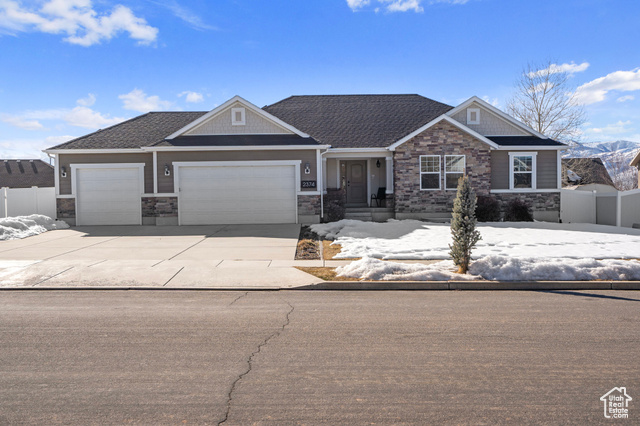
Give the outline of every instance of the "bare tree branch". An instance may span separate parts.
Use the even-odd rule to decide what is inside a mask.
[[[558,72],[550,60],[541,65],[528,64],[515,85],[515,93],[507,103],[507,110],[511,115],[538,132],[557,140],[563,141],[576,140],[580,134],[580,129],[587,119],[583,107],[576,102],[575,92],[570,85],[568,72]]]

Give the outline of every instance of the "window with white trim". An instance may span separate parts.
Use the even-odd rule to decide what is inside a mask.
[[[480,124],[480,109],[478,108],[468,108],[467,111],[467,124]]]
[[[440,156],[434,155],[424,155],[419,157],[420,165],[420,190],[440,190],[441,172]]]
[[[244,125],[246,124],[245,117],[245,108],[233,108],[231,109],[232,119],[232,125]]]
[[[457,190],[458,180],[460,177],[464,176],[465,172],[465,155],[445,155],[445,190]]]
[[[536,157],[537,153],[519,152],[509,152],[510,168],[510,189],[536,189]]]

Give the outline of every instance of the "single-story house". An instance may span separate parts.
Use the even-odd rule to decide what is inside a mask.
[[[455,107],[417,95],[332,95],[328,96],[293,96],[262,108],[236,96],[209,112],[151,112],[45,150],[56,162],[57,217],[76,225],[141,224],[313,223],[324,219],[326,203],[323,195],[328,194],[348,208],[362,208],[383,213],[375,218],[385,217],[427,219],[450,217],[459,176],[468,175],[478,195],[492,195],[503,204],[517,197],[531,205],[536,219],[559,221],[561,180],[561,150],[567,146],[539,133],[475,96]],[[387,199],[379,208],[373,194]]]
[[[608,192],[617,192],[613,181],[610,176],[606,167],[601,159],[596,157],[576,157],[562,159],[563,187],[566,189],[573,189],[587,191],[598,191],[599,193]]]
[[[42,188],[49,187],[54,187],[54,167],[51,165],[39,159],[27,159],[25,160],[15,159],[0,160],[0,187],[15,188],[25,188],[38,187]]]

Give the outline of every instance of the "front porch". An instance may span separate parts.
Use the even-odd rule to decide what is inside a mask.
[[[325,192],[340,190],[343,206],[355,213],[353,209],[364,208],[380,208],[393,210],[393,154],[385,149],[333,149],[324,153],[322,158],[323,176],[323,187]]]

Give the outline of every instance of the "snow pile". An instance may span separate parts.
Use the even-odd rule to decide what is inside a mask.
[[[640,258],[640,230],[601,225],[585,224],[564,224],[540,222],[494,222],[490,223],[479,223],[477,228],[482,236],[473,252],[474,258],[497,256],[521,258],[610,258],[624,259]],[[342,220],[334,223],[312,225],[311,229],[321,236],[335,239],[334,243],[342,245],[342,249],[335,259],[369,257],[381,259],[413,259],[417,260],[434,259],[448,259],[449,245],[452,241],[449,224],[429,223],[413,220],[390,220],[385,223],[362,222],[355,220]]]
[[[20,239],[35,235],[51,230],[69,228],[69,225],[63,221],[55,221],[51,218],[47,216],[36,214],[28,216],[20,216],[16,217],[0,218],[0,240]]]
[[[384,261],[367,257],[336,269],[336,275],[367,280],[428,281],[456,281],[480,279],[499,281],[546,281],[550,280],[573,281],[602,280],[640,280],[640,261],[580,259],[544,260],[533,258],[508,258],[500,256],[488,256],[471,263],[469,274],[465,275],[455,273],[456,268],[451,260],[447,260],[428,265],[420,264],[408,264]]]

